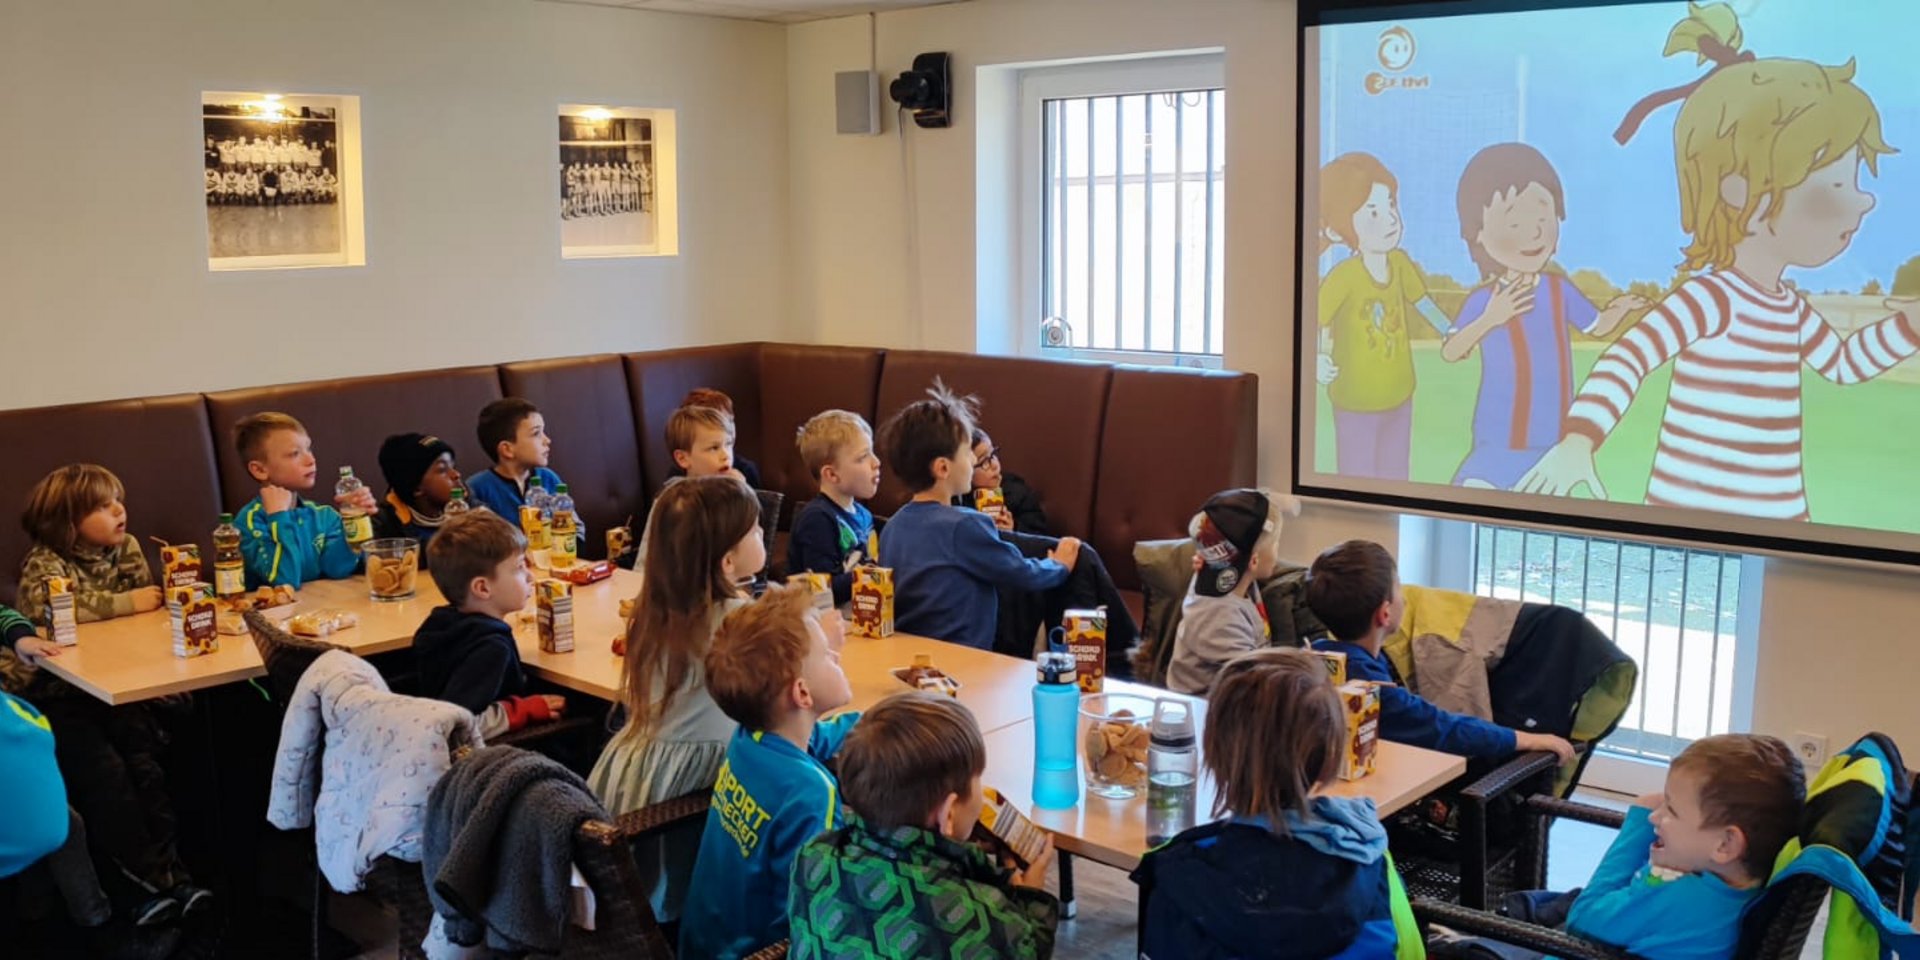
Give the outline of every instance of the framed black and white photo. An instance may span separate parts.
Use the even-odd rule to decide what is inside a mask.
[[[562,257],[573,258],[652,256],[677,254],[677,206],[674,185],[673,110],[638,108],[614,108],[569,104],[560,106],[558,121],[558,169]]]
[[[237,92],[202,93],[203,168],[209,269],[220,270],[356,265],[364,264],[364,228],[359,197],[358,97]]]

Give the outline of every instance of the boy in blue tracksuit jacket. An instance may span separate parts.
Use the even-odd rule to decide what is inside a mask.
[[[707,690],[721,710],[738,723],[716,781],[682,919],[678,955],[689,958],[729,960],[747,956],[788,936],[788,897],[793,863],[803,845],[817,834],[844,826],[837,781],[823,764],[837,753],[859,716],[851,713],[823,721],[819,715],[845,706],[853,697],[838,657],[844,633],[838,613],[814,614],[812,590],[803,585],[776,585],[759,600],[730,614],[715,633],[705,664]]]
[[[950,501],[971,491],[974,462],[972,411],[968,404],[936,384],[927,398],[908,405],[883,424],[880,440],[883,462],[914,492],[911,500],[897,511],[882,529],[879,546],[883,562],[894,570],[896,630],[987,649],[993,648],[998,614],[998,586],[1041,592],[1065,583],[1079,557],[1080,541],[1063,537],[1044,559],[1025,558],[1017,547],[1000,539],[992,520],[977,510],[952,506]]]
[[[1345,653],[1348,679],[1389,684],[1381,687],[1380,736],[1387,740],[1479,759],[1499,759],[1520,751],[1550,751],[1565,762],[1573,758],[1573,747],[1560,736],[1508,729],[1481,719],[1446,711],[1408,691],[1398,680],[1382,650],[1385,640],[1400,628],[1404,605],[1395,562],[1385,547],[1366,541],[1346,541],[1321,554],[1309,570],[1306,597],[1309,607],[1335,638],[1314,643],[1314,649]]]
[[[280,413],[259,413],[243,419],[235,426],[235,445],[251,476],[262,485],[260,495],[246,504],[237,516],[249,588],[265,585],[286,585],[297,589],[310,580],[346,578],[358,570],[360,559],[350,546],[339,507],[351,508],[355,525],[366,524],[361,540],[371,537],[372,517],[379,509],[371,491],[365,488],[346,498],[336,498],[336,508],[314,504],[299,495],[316,487],[317,465],[306,429],[294,418]]]

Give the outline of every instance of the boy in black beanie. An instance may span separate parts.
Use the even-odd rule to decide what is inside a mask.
[[[424,561],[428,542],[445,521],[445,508],[461,481],[452,447],[437,436],[416,433],[391,435],[383,442],[377,459],[389,488],[373,521],[375,537],[411,537],[419,541]]]

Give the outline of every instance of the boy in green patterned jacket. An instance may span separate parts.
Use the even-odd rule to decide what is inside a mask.
[[[853,812],[846,827],[819,835],[802,848],[794,865],[790,898],[790,956],[796,959],[908,957],[948,960],[1044,960],[1052,955],[1060,904],[1041,888],[1054,856],[1050,840],[1038,860],[1022,872],[996,863],[986,851],[966,843],[985,801],[981,779],[986,759],[983,737],[969,709],[952,698],[917,691],[894,694],[864,714],[839,751],[841,796]]]

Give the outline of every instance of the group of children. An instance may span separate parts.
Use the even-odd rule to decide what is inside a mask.
[[[627,627],[620,728],[594,764],[587,783],[614,815],[698,790],[714,791],[706,824],[636,851],[659,919],[677,925],[683,956],[734,958],[786,938],[797,958],[879,954],[904,941],[931,955],[964,942],[994,956],[1049,956],[1060,904],[1042,889],[1052,850],[1027,865],[1000,859],[967,842],[984,803],[985,739],[969,711],[952,698],[903,691],[862,714],[837,713],[853,699],[840,659],[843,621],[799,584],[754,588],[768,561],[761,505],[733,448],[732,413],[703,391],[668,426],[677,470],[648,515],[635,611]],[[1192,523],[1198,551],[1170,677],[1174,687],[1211,698],[1203,755],[1218,788],[1220,820],[1186,832],[1148,855],[1139,870],[1150,955],[1176,955],[1198,943],[1258,955],[1262,944],[1326,940],[1329,955],[1418,955],[1401,891],[1371,801],[1327,797],[1347,727],[1323,666],[1304,652],[1271,648],[1257,583],[1276,569],[1285,498],[1256,489],[1213,496]],[[460,478],[450,445],[429,435],[396,435],[383,444],[384,503],[362,489],[324,507],[304,499],[319,477],[306,430],[285,414],[257,414],[236,425],[234,444],[262,491],[239,515],[249,582],[299,584],[355,571],[339,512],[376,515],[383,531],[420,536],[429,572],[445,599],[415,633],[420,693],[469,708],[489,735],[562,716],[568,701],[529,682],[508,620],[532,595],[526,536],[513,521],[534,477],[555,486],[544,419],[530,402],[509,397],[481,412],[477,432],[494,465],[467,482],[478,509],[448,518],[444,505]],[[795,443],[821,494],[794,517],[790,567],[829,573],[839,602],[855,565],[882,559],[895,571],[898,629],[989,648],[1003,596],[1058,590],[1091,554],[1071,537],[1020,544],[1010,536],[1045,522],[1031,497],[1016,497],[1004,518],[954,505],[985,482],[1012,488],[968,403],[937,387],[872,432],[857,414],[828,410],[805,423]],[[1805,789],[1797,759],[1772,738],[1736,736],[1700,740],[1675,762],[1665,795],[1644,797],[1588,888],[1564,904],[1570,928],[1651,958],[1724,955],[1779,848],[1792,833]],[[82,838],[147,893],[133,920],[152,926],[208,905],[179,863],[149,705],[107,706],[44,673],[28,671],[0,721],[0,750],[44,753],[47,729],[75,811],[41,816],[45,836],[16,850],[0,839],[0,872]],[[26,662],[60,654],[30,631],[48,601],[47,578],[69,578],[82,620],[154,610],[160,594],[126,525],[123,488],[104,468],[76,464],[41,481],[24,520],[35,540],[19,593],[23,616],[0,610],[0,629]],[[1543,749],[1571,758],[1566,741],[1447,713],[1397,685],[1380,645],[1398,627],[1403,603],[1392,557],[1378,545],[1351,541],[1324,552],[1309,571],[1307,602],[1333,635],[1316,646],[1346,653],[1350,677],[1381,681],[1383,737],[1480,758]],[[1219,910],[1220,890],[1300,890],[1283,901],[1314,906],[1284,917]],[[882,456],[912,493],[878,533],[864,500],[877,492]]]

